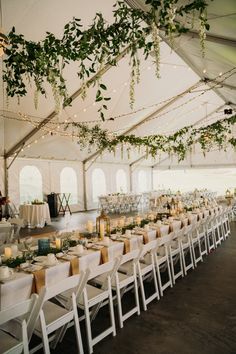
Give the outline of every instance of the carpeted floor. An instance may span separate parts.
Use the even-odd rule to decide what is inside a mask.
[[[191,354],[236,354],[236,222],[231,223],[232,235],[220,246],[208,256],[204,260],[195,270],[189,272],[187,276],[177,281],[173,289],[167,289],[160,301],[151,303],[146,312],[142,311],[140,316],[134,316],[126,321],[122,330],[117,327],[117,333],[116,337],[109,336],[94,347],[94,354]],[[77,353],[77,348],[75,343],[74,329],[70,328],[62,342],[53,353],[70,354]],[[108,318],[108,313],[104,307],[94,323],[95,333],[103,326]],[[85,353],[87,353],[86,336],[83,321],[81,327]],[[127,304],[129,304],[133,295],[130,292],[127,296]]]

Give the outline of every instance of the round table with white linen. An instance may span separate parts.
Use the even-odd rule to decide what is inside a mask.
[[[41,228],[45,226],[45,223],[50,224],[51,222],[49,210],[49,207],[47,203],[43,203],[45,204],[28,204],[20,205],[19,210],[20,214],[20,218],[25,219],[23,220],[27,223],[28,227],[33,228],[37,227]]]

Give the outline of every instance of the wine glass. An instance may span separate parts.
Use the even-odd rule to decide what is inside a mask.
[[[32,263],[34,259],[34,252],[29,250],[27,250],[24,255],[25,259],[27,263],[32,264]]]
[[[31,246],[32,246],[33,239],[30,235],[28,238],[27,236],[24,240],[24,246],[26,250],[30,251]]]
[[[65,256],[68,252],[69,250],[69,241],[66,239],[65,238],[62,242],[62,245],[61,250]]]

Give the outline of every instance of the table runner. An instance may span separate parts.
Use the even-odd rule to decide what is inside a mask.
[[[47,268],[43,268],[45,269],[42,269],[32,272],[33,276],[32,288],[31,293],[39,293],[42,287],[45,286],[45,279],[46,275],[45,273]],[[75,257],[69,260],[70,263],[70,270],[69,274],[70,276],[74,275],[79,274],[79,258]],[[65,260],[61,259],[67,262],[68,260],[64,259]]]

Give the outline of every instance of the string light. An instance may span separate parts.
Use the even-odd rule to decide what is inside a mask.
[[[153,118],[146,121],[148,122],[153,119],[157,119],[166,114],[174,111],[184,106],[188,103],[212,89],[214,88],[214,86],[206,89],[203,89],[201,93],[198,95],[191,98],[185,102],[177,106],[162,114],[160,114]],[[36,127],[37,127],[41,120],[33,122],[32,117],[30,117],[25,114],[20,113],[22,112],[18,112],[18,113],[21,118],[7,117],[3,115],[5,118],[18,120],[22,121],[23,120],[31,124]],[[173,99],[173,97],[165,100],[161,102],[145,107],[143,107],[135,111],[114,117],[112,117],[113,120],[122,117],[129,115],[134,114],[145,109],[163,104],[163,102],[167,102]],[[42,128],[41,129],[45,132],[51,135],[53,135],[52,131],[53,127],[53,125],[58,124],[58,122],[50,122],[46,128],[46,126]],[[221,82],[225,80],[233,74],[231,72],[236,68],[234,68],[224,73],[225,76],[228,72],[228,77],[223,78]],[[64,137],[72,137],[72,133],[61,132],[60,130],[60,135]],[[205,85],[205,83],[204,82],[200,82],[197,86]],[[92,121],[86,122],[84,123],[91,123],[93,122],[98,123],[97,119],[96,121]],[[215,77],[213,80],[209,79],[209,81],[207,82],[213,81],[214,83]],[[174,97],[182,96],[181,95],[181,94],[178,95]],[[66,119],[65,122],[68,123],[68,119]],[[121,130],[116,130],[114,133],[115,133]],[[190,94],[193,91],[189,91]],[[197,110],[197,108],[193,110],[192,111]],[[61,123],[62,126],[65,123]],[[59,124],[57,127],[60,128]],[[76,137],[75,133],[73,136]],[[39,119],[38,116],[37,119]],[[71,119],[70,116],[69,119]]]

